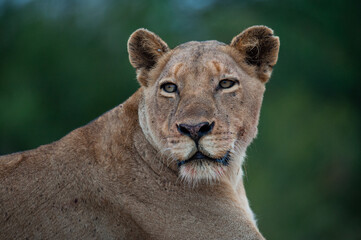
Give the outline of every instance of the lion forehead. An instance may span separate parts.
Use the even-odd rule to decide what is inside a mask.
[[[214,40],[210,40],[206,41],[192,41],[181,44],[175,48],[174,49],[174,50],[181,49],[185,49],[189,48],[202,46],[207,47],[205,46],[209,47],[222,46],[226,46],[226,44],[225,43]]]
[[[183,45],[185,46],[175,48],[165,65],[163,65],[163,68],[157,71],[161,71],[158,78],[170,78],[177,79],[178,76],[185,75],[199,75],[203,73],[208,69],[208,73],[213,75],[223,73],[233,73],[235,69],[240,70],[239,65],[234,60],[233,56],[227,51],[227,47],[225,44],[215,41],[208,41],[206,42],[190,42]]]

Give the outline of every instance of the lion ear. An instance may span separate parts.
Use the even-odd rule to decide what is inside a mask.
[[[244,61],[255,69],[257,75],[262,82],[267,82],[271,75],[273,66],[277,63],[279,48],[280,45],[279,38],[273,35],[273,30],[267,27],[263,26],[254,26],[245,30],[237,36],[233,38],[230,45],[238,50],[244,57]]]
[[[153,33],[145,29],[142,28],[135,31],[130,37],[128,41],[128,50],[130,62],[133,67],[136,68],[138,73],[150,70],[157,62],[161,56],[169,50],[168,46],[160,37]],[[140,83],[146,86],[145,80],[140,80]]]

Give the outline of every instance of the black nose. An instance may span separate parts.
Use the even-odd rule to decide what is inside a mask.
[[[188,136],[197,142],[202,136],[209,134],[212,130],[214,126],[214,122],[213,121],[210,125],[208,122],[203,122],[195,125],[181,124],[177,125],[178,131],[182,134]]]

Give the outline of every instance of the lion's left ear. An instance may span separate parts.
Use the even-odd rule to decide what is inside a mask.
[[[263,26],[254,26],[245,30],[237,36],[233,38],[230,45],[238,50],[244,57],[244,61],[249,65],[253,67],[259,79],[263,82],[267,82],[271,75],[273,66],[277,63],[279,48],[280,45],[279,38],[273,35],[273,30],[267,27]]]
[[[143,74],[151,69],[158,61],[161,56],[169,50],[168,45],[158,36],[152,32],[142,28],[135,31],[130,37],[128,41],[128,50],[130,62],[134,68],[136,68],[138,75],[138,80],[142,85],[147,86],[147,83],[145,77],[142,77]]]

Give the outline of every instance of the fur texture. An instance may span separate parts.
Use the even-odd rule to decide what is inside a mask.
[[[214,41],[186,43],[170,50],[166,43],[148,30],[140,29],[131,35],[128,44],[130,62],[136,69],[141,88],[125,102],[85,126],[73,131],[59,141],[28,151],[0,157],[0,239],[243,239],[264,239],[258,230],[244,190],[242,164],[246,149],[256,135],[265,82],[269,79],[273,66],[277,60],[279,41],[268,27],[256,26],[246,30],[232,40],[230,45]],[[212,123],[214,127],[196,141],[179,131],[179,125],[186,124],[192,126],[203,122]],[[173,84],[177,87],[175,92],[166,92],[163,84]],[[220,84],[222,80],[231,81],[235,84],[224,89]],[[189,161],[197,152],[203,153],[204,158]],[[227,158],[227,165],[215,160]],[[178,167],[178,162],[188,162]]]

